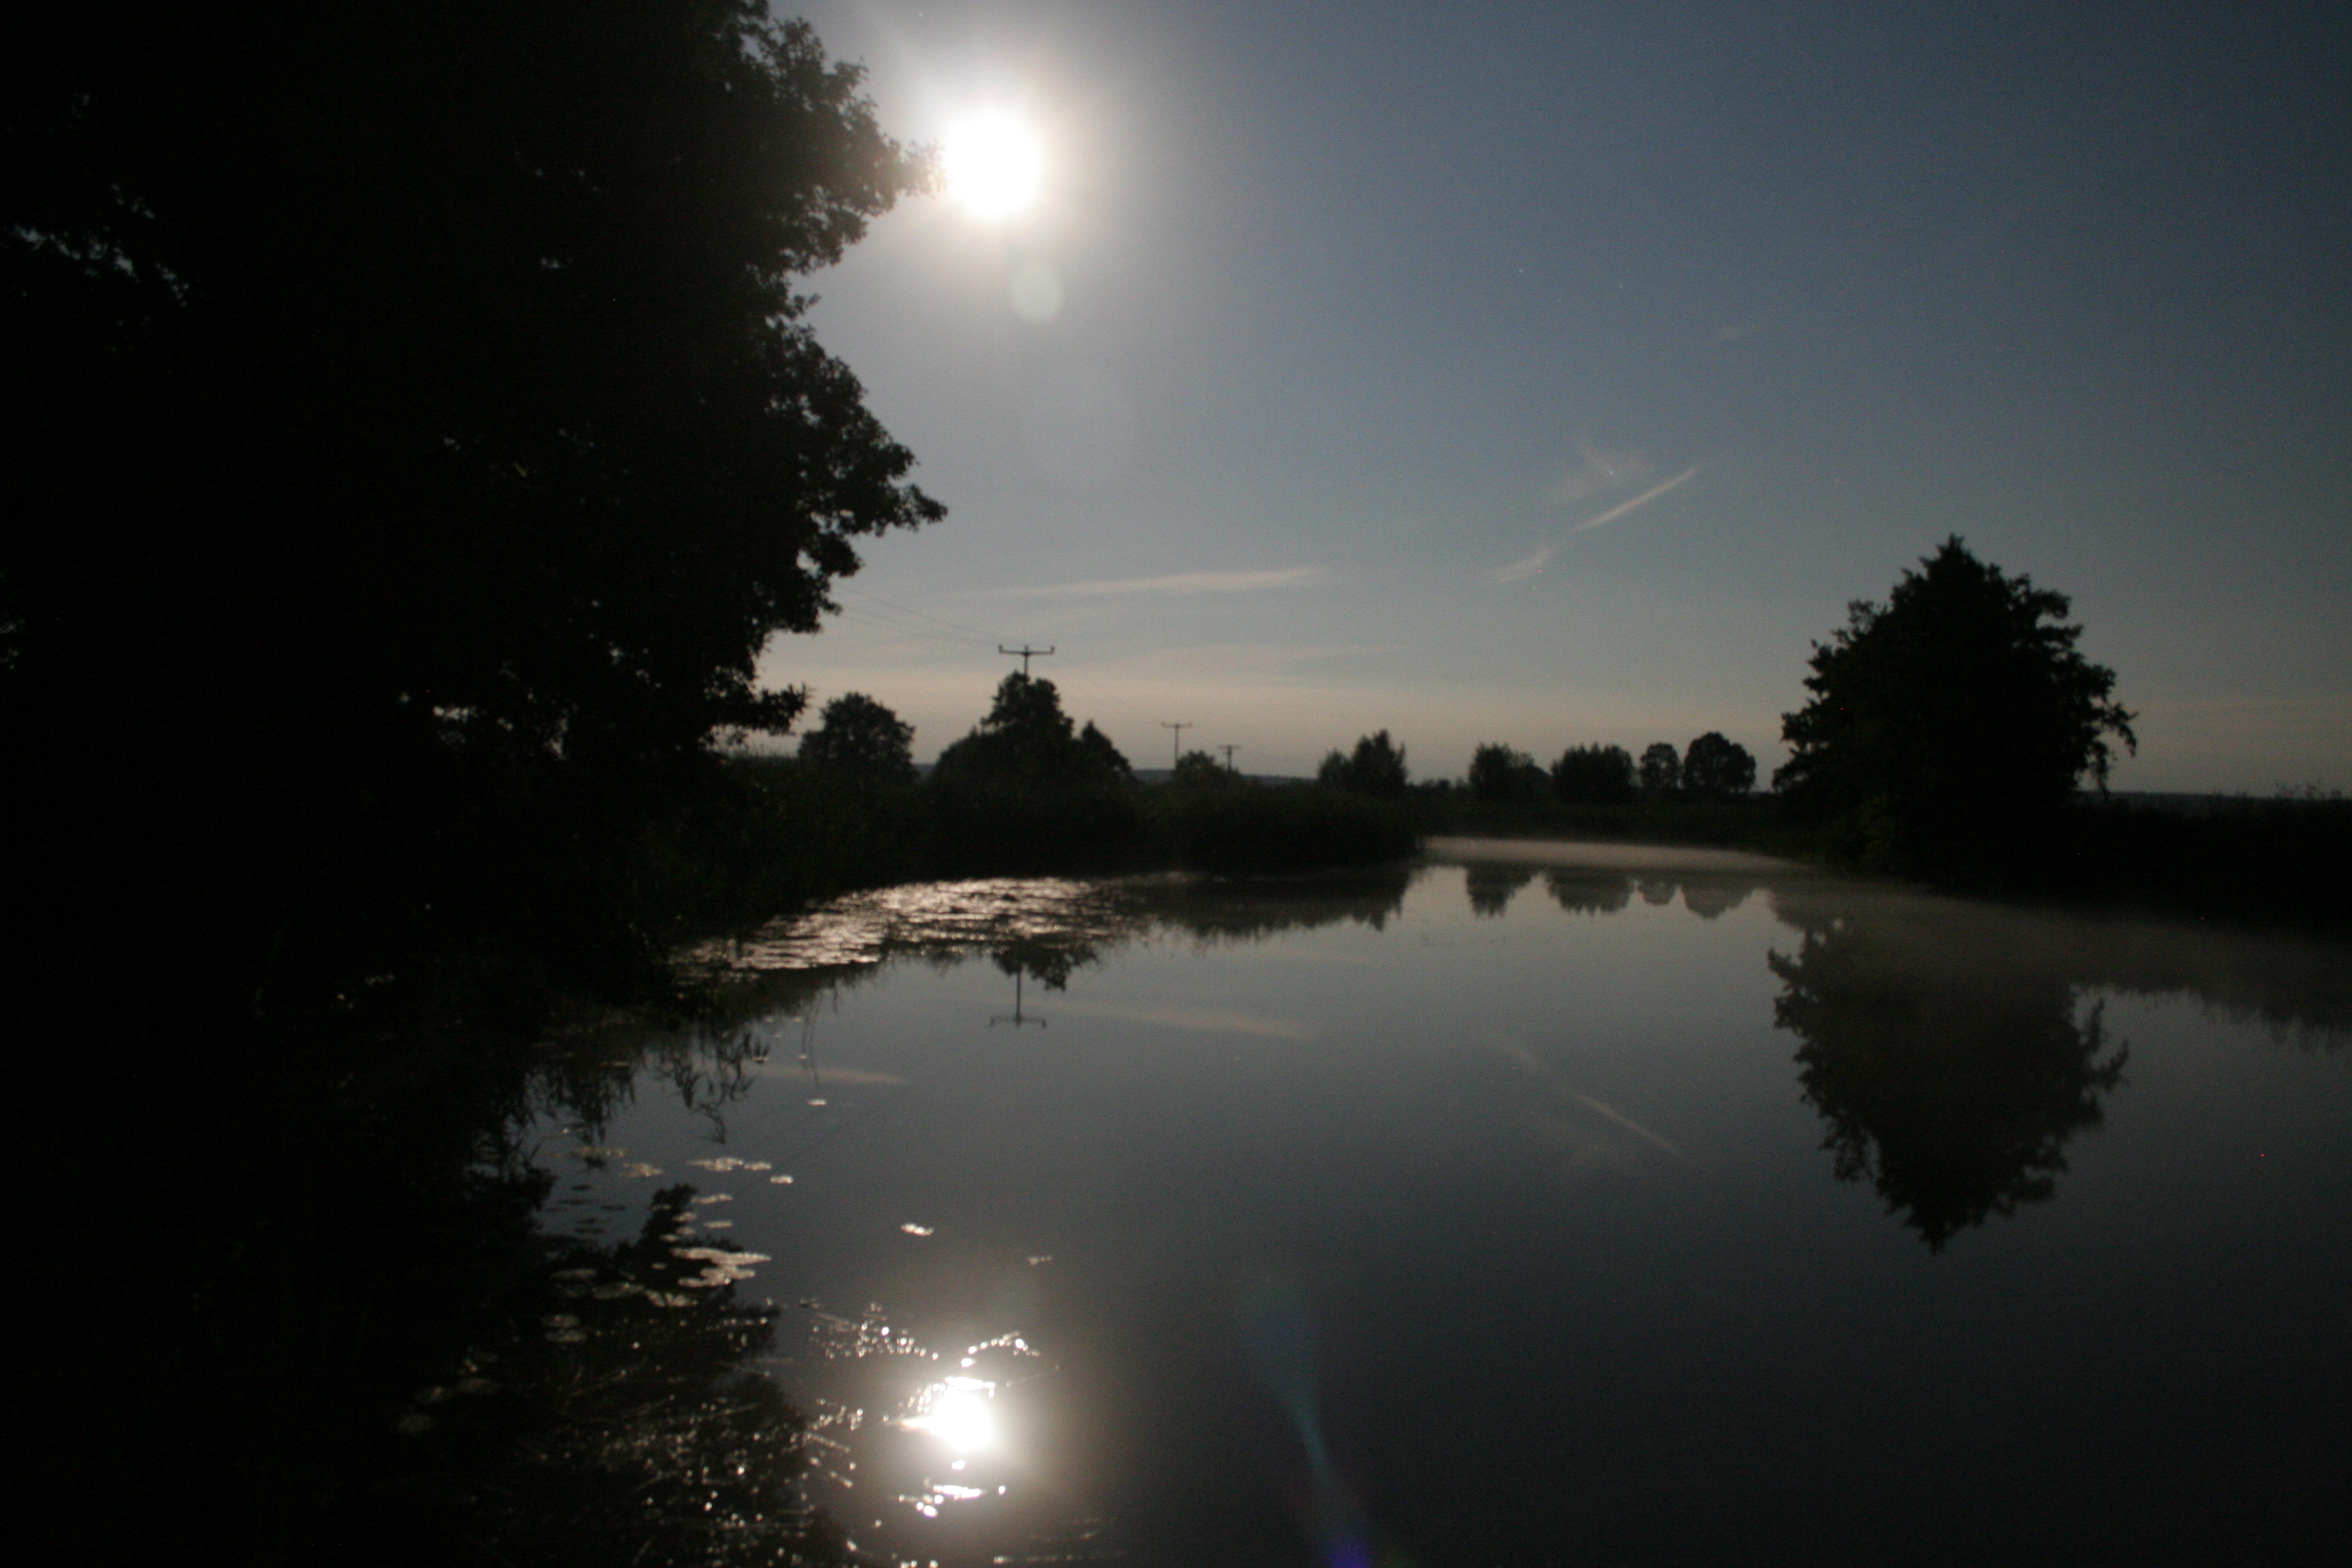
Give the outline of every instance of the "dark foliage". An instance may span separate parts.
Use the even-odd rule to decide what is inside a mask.
[[[1080,732],[1062,709],[1057,689],[1050,679],[1013,672],[1000,683],[990,712],[970,733],[943,751],[933,769],[933,782],[1035,790],[1100,789],[1132,784],[1134,775],[1127,760],[1090,720]]]
[[[1659,742],[1646,747],[1639,762],[1639,781],[1642,793],[1653,800],[1671,797],[1679,791],[1681,781],[1681,755],[1670,742]]]
[[[1538,800],[1544,795],[1546,783],[1543,770],[1530,756],[1501,743],[1483,743],[1475,749],[1465,781],[1474,798],[1490,802]]]
[[[1549,773],[1554,794],[1564,802],[1586,805],[1622,803],[1633,799],[1636,790],[1635,767],[1632,756],[1622,747],[1597,744],[1568,748],[1554,763]]]
[[[1753,755],[1718,732],[1711,731],[1692,740],[1680,764],[1680,787],[1686,794],[1699,799],[1729,799],[1746,795],[1753,790],[1757,770]]]
[[[1148,820],[1155,841],[1154,862],[1191,870],[1234,874],[1285,872],[1398,860],[1412,853],[1417,838],[1406,813],[1392,802],[1297,785],[1245,785],[1220,790],[1169,790],[1147,801]]]
[[[798,754],[804,765],[878,785],[911,784],[918,777],[910,749],[914,730],[886,706],[861,693],[847,693],[825,704],[819,726],[802,740]]]
[[[715,727],[780,728],[799,700],[755,690],[753,660],[771,633],[815,627],[828,577],[855,569],[854,536],[937,518],[939,507],[900,482],[912,462],[866,411],[856,379],[809,334],[793,278],[830,262],[925,171],[878,131],[854,68],[828,64],[805,24],[774,25],[745,0],[398,5],[365,1],[304,11],[203,13],[142,4],[99,9],[57,48],[19,57],[6,132],[12,172],[5,298],[15,353],[11,514],[7,574],[24,609],[20,679],[61,697],[171,647],[176,667],[200,668],[202,732],[316,750],[335,728],[420,743],[451,726],[528,751],[576,756],[696,748]]]
[[[0,780],[17,886],[58,931],[141,914],[186,931],[172,1005],[234,1006],[274,969],[342,962],[402,922],[445,922],[467,905],[612,948],[636,942],[596,880],[631,858],[646,826],[712,786],[711,738],[788,722],[800,697],[757,689],[754,661],[772,634],[814,628],[860,536],[938,518],[848,371],[813,339],[793,279],[830,262],[928,169],[880,133],[854,69],[827,63],[813,34],[743,0],[598,0],[201,10],[134,3],[51,11],[2,49],[0,300],[8,347],[0,567],[9,633],[0,715],[26,766]]]
[[[1244,781],[1208,752],[1197,751],[1181,755],[1171,774],[1170,783],[1176,787],[1186,790],[1215,790],[1247,786]]]
[[[1954,877],[2042,851],[2082,779],[2104,785],[2111,757],[2108,737],[2134,745],[2128,712],[2112,699],[2115,673],[2084,659],[2075,647],[2082,628],[2065,624],[2070,600],[1978,561],[1956,536],[1897,582],[1886,605],[1855,602],[1848,624],[1813,649],[1807,706],[1784,717],[1783,735],[1793,754],[1775,775],[1775,787],[1808,809],[1839,817],[1861,857],[1873,865]]]
[[[1387,731],[1360,737],[1350,753],[1328,752],[1318,768],[1317,782],[1323,786],[1381,798],[1395,798],[1403,795],[1408,779],[1405,748],[1392,742]]]

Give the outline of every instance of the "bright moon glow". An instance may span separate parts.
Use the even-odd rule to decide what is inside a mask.
[[[1035,197],[1042,180],[1043,162],[1037,141],[1025,127],[1007,116],[990,115],[965,121],[949,132],[944,150],[945,172],[950,191],[975,215],[991,219],[1009,216],[1028,205]]]
[[[906,1423],[907,1427],[937,1436],[954,1449],[966,1452],[987,1446],[994,1437],[994,1421],[986,1405],[973,1394],[953,1386],[970,1380],[950,1379],[950,1392],[932,1403],[926,1414]]]

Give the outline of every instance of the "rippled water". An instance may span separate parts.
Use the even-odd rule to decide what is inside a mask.
[[[764,1368],[812,1423],[804,1490],[876,1561],[904,1563],[1463,1563],[2327,1562],[2351,1560],[2352,966],[2342,944],[2000,909],[1770,868],[1453,845],[1455,864],[1279,883],[996,881],[865,894],[697,958],[736,985],[732,1021],[652,1043],[631,1100],[603,1121],[541,1125],[541,1162],[563,1174],[546,1226],[592,1239],[637,1234],[657,1191],[692,1184],[655,1217],[670,1257],[645,1279],[582,1271],[574,1289],[678,1300],[724,1285],[785,1308]]]

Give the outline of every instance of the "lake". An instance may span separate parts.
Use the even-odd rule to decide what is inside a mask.
[[[609,1266],[572,1271],[581,1300],[774,1300],[782,1315],[755,1363],[809,1421],[804,1486],[860,1550],[880,1563],[1415,1564],[2306,1563],[2352,1561],[2352,955],[2341,942],[1977,903],[1704,853],[1451,842],[1414,867],[1269,882],[1000,880],[863,893],[696,955],[729,997],[721,1016],[593,1046],[637,1065],[628,1090],[585,1118],[549,1099],[527,1131],[534,1160],[558,1178],[541,1223],[589,1247],[635,1247],[677,1288]],[[550,1337],[585,1340],[597,1320],[560,1314]]]

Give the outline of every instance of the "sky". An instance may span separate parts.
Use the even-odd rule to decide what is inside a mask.
[[[2141,743],[2113,777],[2119,789],[2249,791],[2352,782],[2352,16],[2343,7],[1707,5],[828,4],[801,7],[834,57],[860,62],[886,130],[937,145],[976,114],[1010,115],[1034,134],[1042,171],[1033,204],[993,218],[947,195],[905,202],[811,288],[812,322],[951,514],[936,527],[872,541],[824,632],[774,643],[762,673],[825,699],[866,691],[913,721],[924,761],[978,721],[1018,646],[1140,766],[1227,744],[1244,772],[1297,775],[1376,728],[1405,744],[1414,777],[1459,777],[1477,743],[1501,742],[1548,761],[1570,744],[1675,742],[1718,730],[1775,767],[1812,646],[1953,532],[1984,558],[2071,596],[2087,657],[2116,670]]]

